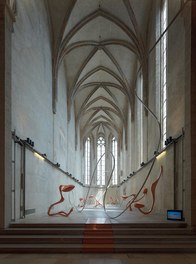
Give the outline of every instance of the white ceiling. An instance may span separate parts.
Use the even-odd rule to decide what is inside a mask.
[[[65,63],[66,73],[68,104],[68,112],[74,105],[75,111],[76,125],[80,132],[82,138],[86,137],[93,131],[97,133],[107,131],[120,139],[127,123],[127,109],[134,110],[134,98],[133,93],[135,81],[139,65],[141,65],[145,57],[147,48],[146,34],[151,8],[152,0],[64,0],[46,0],[51,24],[52,32],[54,68],[57,73],[61,63]]]

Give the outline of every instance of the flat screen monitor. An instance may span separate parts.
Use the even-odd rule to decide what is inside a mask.
[[[167,210],[167,220],[177,220],[182,221],[184,220],[183,215],[183,211],[181,210]]]

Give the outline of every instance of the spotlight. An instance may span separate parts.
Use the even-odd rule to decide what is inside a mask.
[[[170,143],[174,140],[173,139],[170,135],[169,139],[169,143]]]
[[[168,139],[166,139],[165,144],[166,147],[169,143]]]
[[[34,147],[34,142],[29,138],[27,138],[26,140],[26,144],[27,143],[32,147]]]
[[[45,158],[47,158],[47,157],[46,153],[45,153],[41,155]]]
[[[170,135],[170,137],[166,139],[165,144],[166,146],[172,142],[173,140],[173,139]]]
[[[20,143],[20,138],[17,136],[14,137],[15,141],[13,142],[17,143]]]

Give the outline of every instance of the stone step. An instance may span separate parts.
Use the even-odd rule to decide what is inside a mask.
[[[159,235],[155,236],[146,236],[142,235],[138,236],[132,235],[131,236],[127,235],[128,236],[122,235],[110,235],[100,236],[96,234],[93,236],[88,236],[84,234],[85,235],[75,236],[76,235],[70,236],[39,236],[35,235],[27,236],[19,235],[13,236],[0,236],[0,244],[18,243],[38,243],[42,244],[43,243],[47,244],[56,243],[61,244],[72,243],[82,243],[84,239],[86,241],[87,241],[92,244],[101,243],[104,241],[109,241],[108,243],[112,242],[111,241],[111,240],[118,244],[119,243],[139,243],[143,242],[148,243],[190,243],[195,242],[196,244],[196,236],[191,235],[187,236],[166,236],[168,235],[162,236]]]
[[[69,253],[79,253],[84,252],[95,253],[106,253],[117,252],[121,253],[126,252],[196,252],[196,235],[187,227],[186,223],[178,223],[145,224],[143,223],[133,224],[45,224],[11,224],[9,229],[1,230],[0,235],[0,253],[6,252],[13,253]]]
[[[44,235],[49,236],[54,235],[58,236],[65,235],[82,235],[84,234],[90,236],[94,236],[96,231],[96,234],[101,236],[106,235],[110,235],[112,231],[113,236],[114,235],[192,235],[194,234],[192,230],[188,228],[170,228],[172,227],[166,228],[161,228],[153,227],[155,228],[149,227],[151,228],[131,228],[127,227],[109,226],[107,228],[96,225],[97,226],[91,226],[85,225],[87,226],[72,228],[74,227],[58,228],[54,227],[46,228],[35,227],[31,228],[25,227],[26,228],[22,227],[16,228],[18,227],[3,229],[5,230],[0,230],[0,235],[5,235],[9,236],[14,235]]]
[[[110,252],[116,253],[147,252],[145,253],[154,252],[192,252],[196,253],[196,243],[182,244],[148,244],[144,243],[136,244],[135,243],[131,244],[107,244],[101,243],[103,244],[68,244],[64,245],[60,244],[41,244],[37,245],[27,244],[18,244],[20,245],[12,244],[7,245],[2,243],[0,246],[0,253],[112,253]]]
[[[141,229],[141,228],[145,229],[150,228],[162,228],[160,229],[167,228],[167,229],[174,228],[187,228],[187,223],[182,221],[183,222],[176,222],[170,221],[172,222],[158,223],[119,223],[99,224],[84,224],[72,223],[74,224],[68,223],[65,224],[61,223],[56,223],[58,224],[52,223],[11,223],[9,227],[10,228],[35,228],[48,229],[50,228],[55,229],[53,228],[60,229],[68,229],[72,228],[76,229],[81,228],[86,228],[86,226],[90,226],[102,229],[107,229],[112,226],[112,230],[117,229],[123,228],[121,229],[130,228],[128,229],[137,228]]]

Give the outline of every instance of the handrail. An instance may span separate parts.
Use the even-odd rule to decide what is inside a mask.
[[[184,133],[180,134],[177,138],[174,139],[166,146],[161,151],[157,153],[155,153],[155,155],[146,162],[144,163],[142,167],[138,168],[137,170],[132,173],[131,173],[121,181],[118,185],[118,187],[119,187],[128,181],[134,176],[136,176],[136,174],[137,174],[142,170],[150,163],[152,162],[154,158],[155,158],[165,151],[173,144],[177,142],[180,138],[184,136]]]
[[[24,146],[29,150],[34,153],[38,154],[41,157],[49,164],[54,168],[58,170],[62,173],[69,177],[69,178],[77,183],[82,186],[85,187],[83,183],[78,179],[74,177],[71,173],[65,171],[61,168],[60,168],[58,163],[55,163],[48,158],[47,157],[47,156],[43,154],[39,151],[33,147],[25,140],[20,139],[15,133],[16,132],[12,132],[12,137],[15,143],[19,143],[17,144]]]

